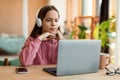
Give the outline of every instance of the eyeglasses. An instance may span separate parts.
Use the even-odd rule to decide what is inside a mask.
[[[112,76],[116,74],[120,74],[120,68],[114,69],[116,68],[109,68],[105,67],[106,71],[107,69],[106,75],[108,75]]]

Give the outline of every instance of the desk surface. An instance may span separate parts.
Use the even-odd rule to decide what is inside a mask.
[[[28,66],[27,68],[29,71],[29,73],[25,74],[17,74],[15,71],[16,68],[20,66],[0,66],[0,80],[118,80],[120,79],[120,75],[116,74],[117,75],[111,76],[105,75],[106,70],[100,70],[96,73],[86,74],[75,75],[65,76],[61,76],[57,77],[43,71],[42,69],[45,67],[54,67],[54,65],[48,65],[50,66],[46,65],[48,66],[42,65],[38,65],[40,66]]]

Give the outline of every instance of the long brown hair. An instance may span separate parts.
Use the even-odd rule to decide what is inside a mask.
[[[39,12],[37,16],[39,18],[43,21],[44,17],[46,16],[47,12],[51,10],[55,10],[58,14],[58,17],[60,17],[59,12],[56,8],[55,6],[51,5],[47,5],[43,7],[42,7]],[[36,35],[41,35],[42,33],[42,26],[40,27],[38,27],[36,21],[33,29],[30,35],[32,37],[36,37]]]

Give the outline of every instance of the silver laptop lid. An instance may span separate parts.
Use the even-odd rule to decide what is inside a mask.
[[[57,75],[70,75],[75,74],[86,73],[90,73],[97,72],[99,68],[99,63],[100,53],[101,41],[99,40],[60,40],[59,43],[58,50],[58,54],[57,69]]]

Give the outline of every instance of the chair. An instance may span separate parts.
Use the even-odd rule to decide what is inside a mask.
[[[99,23],[99,16],[94,16],[96,17],[90,16],[79,16],[81,17],[76,17],[74,21],[75,26],[82,25],[86,26],[90,31],[90,33],[88,37],[88,38],[93,39],[93,34],[94,28],[95,28],[97,23]]]

